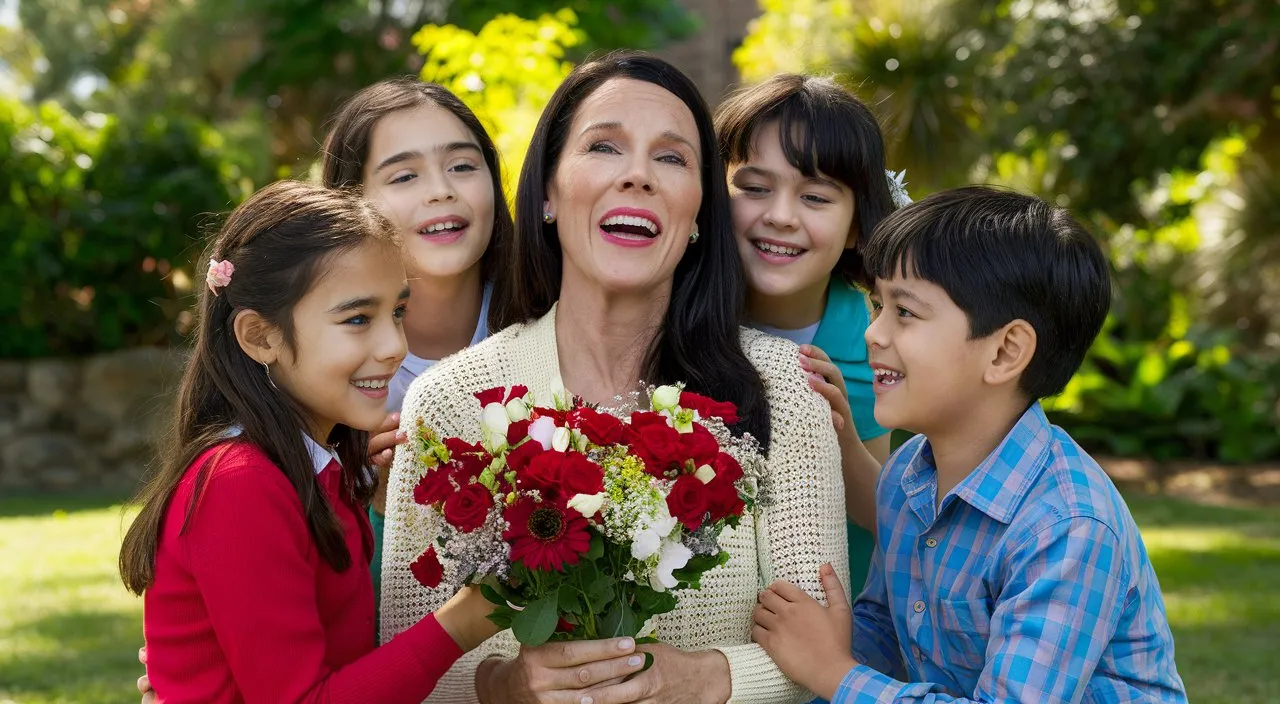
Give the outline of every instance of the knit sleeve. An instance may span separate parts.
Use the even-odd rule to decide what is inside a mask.
[[[798,362],[798,347],[787,341],[744,330],[743,343],[764,380],[770,407],[772,439],[767,461],[774,501],[762,510],[756,525],[756,544],[763,587],[775,580],[790,581],[818,600],[824,600],[818,572],[822,563],[830,563],[847,589],[848,577],[844,503],[839,448],[825,400],[808,386]],[[787,678],[758,644],[719,647],[729,661],[732,684],[732,703],[805,702],[811,695]]]
[[[181,548],[197,583],[219,646],[245,702],[416,702],[427,695],[444,672],[462,653],[432,616],[418,621],[398,639],[335,671],[325,663],[326,635],[319,613],[315,576],[316,548],[307,528],[300,499],[281,471],[257,453],[231,452],[213,469],[185,531],[180,535]],[[180,692],[165,692],[166,699],[179,700]]]

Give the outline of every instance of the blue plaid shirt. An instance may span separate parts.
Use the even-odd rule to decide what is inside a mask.
[[[833,700],[835,704],[978,702],[1053,703],[1186,702],[1185,689],[1174,665],[1174,647],[1158,582],[1127,506],[1103,470],[1061,429],[1049,424],[1038,402],[1028,409],[998,448],[938,504],[936,472],[929,443],[920,435],[906,443],[886,464],[878,490],[878,541],[868,580],[854,607],[853,657],[860,663],[847,674]]]

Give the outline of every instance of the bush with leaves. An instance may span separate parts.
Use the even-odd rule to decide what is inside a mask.
[[[0,357],[79,355],[137,345],[162,344],[178,339],[192,280],[192,258],[200,253],[200,225],[213,213],[225,211],[237,202],[247,188],[236,165],[226,162],[220,136],[195,118],[155,113],[136,121],[122,121],[113,116],[90,113],[78,121],[52,102],[33,109],[12,99],[0,99],[0,190],[9,197],[0,201],[0,228],[7,234],[0,246],[0,308],[7,312],[0,320]]]

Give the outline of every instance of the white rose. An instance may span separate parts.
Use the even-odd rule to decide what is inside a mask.
[[[715,478],[715,473],[711,465],[703,464],[697,470],[694,475],[702,484],[707,484]]]
[[[660,537],[665,538],[670,535],[677,525],[679,520],[671,516],[665,502],[662,502],[659,506],[655,519],[652,521],[651,526]]]
[[[505,437],[510,421],[505,406],[500,403],[494,402],[485,406],[482,411],[481,418],[481,425],[483,430],[488,434],[492,436],[501,435]]]
[[[669,385],[656,388],[651,398],[651,403],[653,410],[658,412],[667,411],[672,411],[678,407],[681,392],[678,387]]]
[[[565,452],[570,444],[571,434],[568,428],[564,427],[557,427],[553,434],[551,443],[552,449],[558,452]]]
[[[546,416],[542,416],[532,422],[529,427],[528,433],[530,438],[541,445],[544,451],[552,448],[552,437],[556,430],[556,426],[553,419]]]
[[[676,586],[678,580],[674,577],[673,572],[686,566],[693,555],[691,550],[679,542],[665,541],[662,546],[658,564],[651,576],[651,587],[656,591],[661,592]]]
[[[603,504],[605,497],[605,492],[600,492],[595,494],[577,494],[568,501],[567,507],[576,510],[587,518],[594,516],[599,512]]]
[[[505,409],[507,416],[511,422],[516,422],[529,419],[530,413],[528,407],[523,399],[519,398],[514,398],[506,404]]]

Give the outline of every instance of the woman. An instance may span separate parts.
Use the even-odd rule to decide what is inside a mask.
[[[642,648],[654,654],[654,666],[626,682],[604,684],[626,672],[630,658],[610,658],[593,642],[518,649],[510,634],[501,634],[455,666],[438,685],[432,701],[572,702],[802,702],[807,694],[788,680],[748,635],[757,592],[775,578],[794,580],[811,595],[820,595],[819,566],[828,561],[847,582],[840,454],[827,403],[808,386],[794,343],[742,328],[746,286],[732,234],[726,178],[708,110],[689,79],[658,58],[622,52],[578,67],[557,90],[539,121],[520,181],[516,206],[517,236],[503,276],[496,280],[491,321],[503,332],[442,362],[412,385],[404,405],[402,429],[414,429],[420,421],[443,435],[480,438],[474,392],[499,385],[526,384],[535,390],[551,388],[554,379],[589,402],[604,403],[648,383],[686,382],[689,388],[739,405],[742,430],[760,439],[768,457],[776,501],[724,539],[730,563],[707,574],[701,590],[684,592],[677,610],[654,620],[660,644]],[[390,638],[449,597],[449,589],[424,590],[407,569],[435,536],[433,516],[412,501],[418,473],[410,453],[397,453],[388,491],[382,622],[383,638]]]

